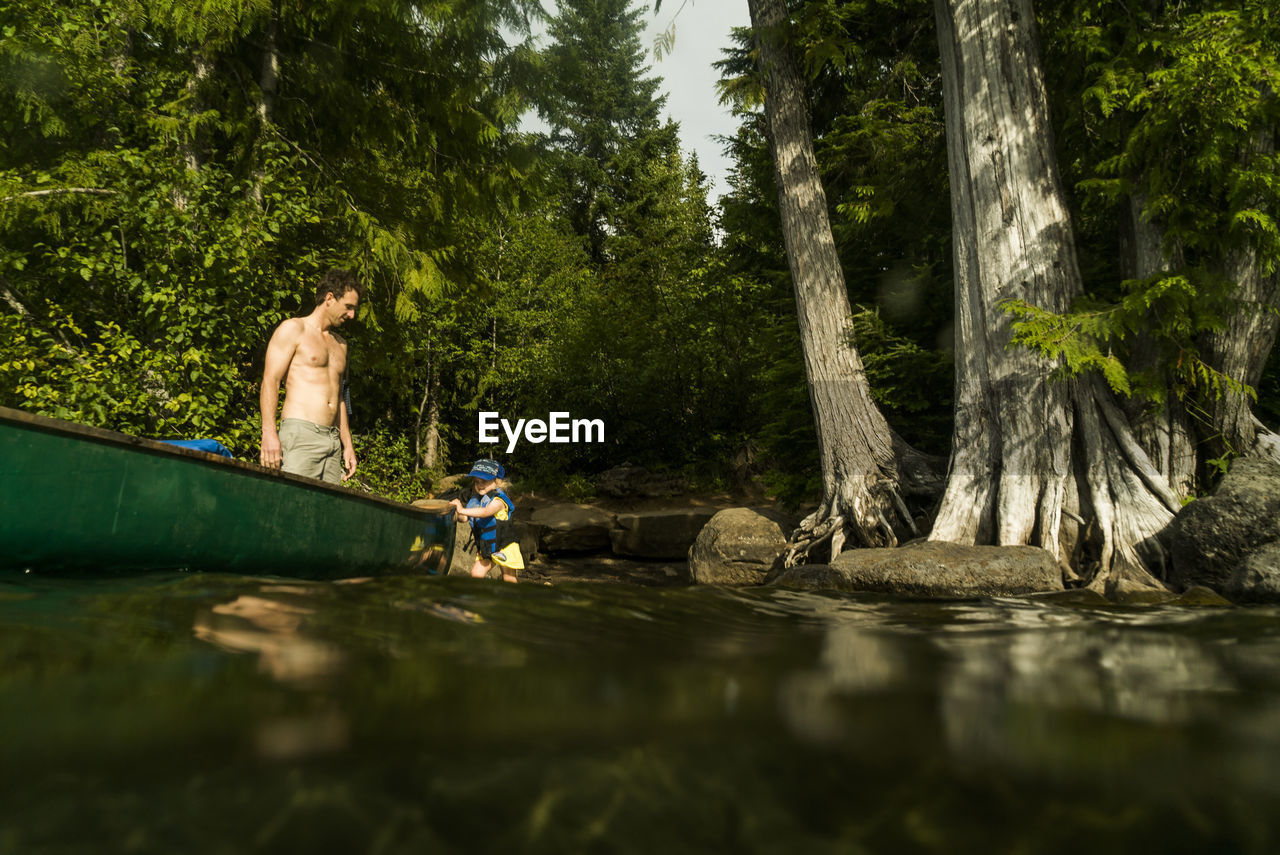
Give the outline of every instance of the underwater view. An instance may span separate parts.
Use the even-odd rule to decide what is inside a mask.
[[[576,583],[551,586],[409,576],[327,582],[206,574],[95,579],[0,574],[0,788],[0,853],[347,852],[799,852],[1274,852],[1280,849],[1280,611],[1270,607],[1113,606],[1067,596],[936,602],[784,590]]]

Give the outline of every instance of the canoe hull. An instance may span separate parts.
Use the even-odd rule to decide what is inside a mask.
[[[343,488],[196,451],[0,408],[0,569],[137,572],[160,570],[195,570],[331,578],[391,572],[441,572],[447,568],[453,545],[454,524],[446,515],[361,494]]]

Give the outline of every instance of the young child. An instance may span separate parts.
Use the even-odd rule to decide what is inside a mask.
[[[524,567],[518,541],[510,522],[515,509],[513,502],[503,489],[504,467],[493,459],[481,459],[474,463],[468,475],[473,478],[473,493],[465,505],[458,499],[450,500],[456,513],[468,519],[478,554],[470,571],[472,578],[484,578],[495,562],[501,567],[503,581],[517,582],[516,572]]]

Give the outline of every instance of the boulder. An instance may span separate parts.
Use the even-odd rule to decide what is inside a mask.
[[[716,513],[701,530],[688,553],[690,580],[698,584],[754,585],[763,583],[770,569],[784,549],[791,526],[789,521],[772,511],[747,508],[727,508]]]
[[[1280,602],[1280,541],[1274,541],[1249,552],[1240,565],[1225,582],[1222,591],[1229,597],[1236,601],[1245,602]]]
[[[619,556],[655,559],[685,559],[703,527],[714,517],[718,509],[713,507],[695,507],[632,513],[618,513],[615,518],[616,524],[610,532],[610,540],[613,553]]]
[[[1237,458],[1213,494],[1190,503],[1177,514],[1167,530],[1172,556],[1172,566],[1168,581],[1176,590],[1198,584],[1230,593],[1240,594],[1253,589],[1264,595],[1268,583],[1261,582],[1261,573],[1269,561],[1274,568],[1275,550],[1269,550],[1258,558],[1246,573],[1245,567],[1252,554],[1280,539],[1280,464],[1262,458]]]
[[[987,596],[1016,595],[1063,590],[1063,568],[1050,552],[1033,546],[965,546],[956,544],[922,541],[891,549],[855,549],[844,551],[828,565],[806,565],[779,571],[769,581],[788,587],[878,592],[925,598],[969,598]]]
[[[549,503],[536,508],[528,519],[528,524],[538,532],[538,551],[546,553],[605,551],[610,548],[610,532],[614,525],[613,515],[606,510],[590,505],[580,505],[569,503]]]

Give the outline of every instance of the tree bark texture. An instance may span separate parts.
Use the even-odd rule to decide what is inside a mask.
[[[424,385],[424,394],[417,411],[414,435],[415,439],[415,460],[414,471],[419,472],[421,467],[432,468],[437,464],[439,457],[440,435],[439,373],[430,347],[428,347],[427,381]]]
[[[1193,495],[1197,475],[1195,440],[1192,422],[1181,399],[1167,394],[1163,402],[1153,403],[1138,395],[1122,401],[1122,406],[1140,444],[1178,497],[1183,498]],[[1129,279],[1143,279],[1180,268],[1183,263],[1180,250],[1166,258],[1161,231],[1145,213],[1145,199],[1135,194],[1128,198],[1128,216],[1122,225],[1121,258],[1123,275]],[[1148,335],[1140,333],[1131,344],[1129,363],[1132,371],[1167,377],[1156,344]]]
[[[1225,328],[1206,336],[1202,348],[1202,359],[1212,367],[1229,377],[1256,389],[1275,341],[1280,320],[1275,313],[1280,294],[1280,280],[1275,273],[1265,274],[1253,250],[1242,250],[1233,254],[1228,263],[1227,275],[1237,286],[1238,307],[1227,319]],[[1280,437],[1262,424],[1252,413],[1252,398],[1243,392],[1224,389],[1220,396],[1208,403],[1212,417],[1211,447],[1220,455],[1265,456],[1280,462]]]
[[[785,0],[750,0],[749,7],[766,94],[765,108],[774,163],[784,239],[795,294],[806,372],[819,442],[824,492],[821,508],[800,524],[786,558],[788,564],[798,563],[815,546],[830,537],[832,556],[839,553],[848,539],[860,545],[896,545],[895,520],[908,531],[913,525],[901,497],[890,429],[872,399],[860,356],[848,340],[851,311],[815,157],[801,76],[781,34],[788,21]]]
[[[191,115],[196,116],[203,110],[201,90],[212,75],[213,63],[203,50],[195,54],[192,60],[192,72],[185,85],[185,89],[191,105]],[[179,145],[182,159],[188,174],[195,177],[203,165],[203,158],[199,144],[198,135],[193,123],[189,133],[183,137]],[[187,188],[179,186],[174,188],[174,205],[177,210],[185,211],[190,201]]]
[[[1226,328],[1205,336],[1202,345],[1202,358],[1212,367],[1231,378],[1256,389],[1275,341],[1280,320],[1276,314],[1280,297],[1280,273],[1265,273],[1253,247],[1244,247],[1233,252],[1226,261],[1225,275],[1236,284],[1237,309],[1227,318]],[[1267,456],[1280,462],[1280,437],[1263,425],[1252,413],[1251,397],[1241,392],[1225,390],[1221,395],[1206,404],[1212,415],[1212,435],[1206,438],[1216,455]],[[1259,134],[1250,154],[1256,156],[1274,153],[1274,139],[1269,133]]]
[[[1161,565],[1162,553],[1154,536],[1168,522],[1177,503],[1136,442],[1123,415],[1093,378],[1067,382],[1057,373],[1060,365],[1024,348],[1009,348],[1013,329],[1002,303],[1017,299],[1052,312],[1065,312],[1082,289],[1070,223],[1057,167],[1030,0],[935,0],[944,83],[956,271],[956,416],[949,481],[930,539],[970,544],[1037,545],[1066,560],[1080,541],[1086,541],[1080,563],[1105,587],[1159,584],[1144,571],[1144,564]]]
[[[259,83],[259,92],[256,111],[259,122],[259,134],[266,137],[274,120],[275,101],[279,85],[280,69],[280,56],[277,42],[278,20],[278,11],[273,7],[265,35],[265,44]],[[263,203],[263,185],[265,181],[265,168],[259,163],[255,168],[249,194],[250,199],[260,207]]]

